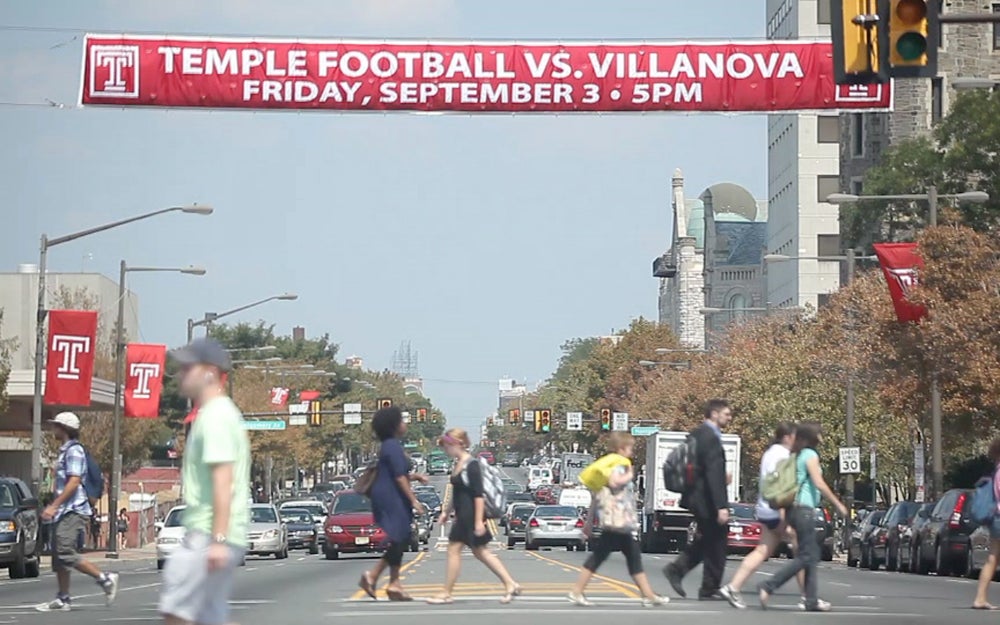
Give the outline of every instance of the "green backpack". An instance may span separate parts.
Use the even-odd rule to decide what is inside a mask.
[[[775,510],[789,507],[793,505],[800,488],[797,477],[797,455],[792,455],[779,462],[774,471],[765,475],[761,481],[760,490],[762,499],[767,502],[770,507]]]

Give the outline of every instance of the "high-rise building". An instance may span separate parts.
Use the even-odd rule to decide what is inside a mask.
[[[827,196],[840,191],[839,160],[839,116],[835,114],[790,114],[768,115],[768,183],[768,252],[797,257],[833,256],[839,252],[839,212],[837,207],[824,201]],[[767,300],[773,307],[817,306],[840,285],[840,269],[838,261],[795,260],[790,262],[770,263],[766,268]],[[767,38],[776,40],[829,39],[831,3],[827,0],[766,0]]]
[[[930,133],[935,123],[946,115],[956,94],[951,85],[955,79],[993,79],[1000,85],[1000,24],[944,24],[942,28],[938,60],[938,77],[931,79],[897,79],[894,83],[894,112],[851,113],[840,115],[840,183],[841,191],[860,195],[864,193],[864,178],[867,171],[878,163],[885,149],[899,141]],[[944,13],[972,14],[979,13],[1000,13],[1000,1],[966,0],[951,0],[942,4]],[[844,245],[865,249],[873,242],[892,238],[893,234],[883,223],[855,239],[843,232]],[[916,189],[898,189],[892,193],[913,193]]]

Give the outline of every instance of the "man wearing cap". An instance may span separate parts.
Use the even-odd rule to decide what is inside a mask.
[[[87,472],[87,459],[85,450],[79,441],[80,419],[72,412],[62,412],[49,422],[53,425],[53,432],[60,445],[56,468],[55,499],[42,513],[42,519],[53,523],[53,568],[57,575],[58,591],[55,600],[35,606],[38,611],[67,611],[71,610],[70,583],[70,568],[75,569],[94,578],[105,594],[108,606],[115,600],[118,587],[118,573],[102,573],[95,565],[81,557],[79,539],[87,530],[92,511],[88,496],[83,487],[82,482]]]
[[[219,343],[211,339],[198,339],[170,354],[181,367],[179,378],[180,391],[199,408],[185,443],[182,476],[186,508],[182,520],[186,533],[181,545],[172,553],[165,566],[159,609],[167,625],[223,625],[229,622],[228,604],[236,568],[245,555],[249,520],[250,456],[249,441],[239,409],[226,394],[222,376],[232,368],[229,355]]]

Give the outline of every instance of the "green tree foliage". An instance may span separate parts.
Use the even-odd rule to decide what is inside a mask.
[[[920,137],[900,142],[887,149],[879,165],[869,170],[864,179],[864,194],[872,195],[923,194],[929,185],[937,185],[941,194],[954,193],[975,189],[987,192],[992,199],[984,204],[965,203],[943,210],[942,220],[965,225],[977,231],[989,231],[1000,225],[1000,91],[981,90],[959,94],[946,117],[937,125],[930,137]],[[875,240],[913,240],[917,231],[927,225],[928,213],[926,203],[871,201],[843,207],[841,217],[848,245],[865,247]]]
[[[7,340],[0,340],[0,414],[5,413],[8,406],[8,402],[7,385],[11,369],[10,360],[10,355],[11,351],[16,345],[12,338]],[[3,316],[3,310],[0,308],[0,328],[2,328]]]

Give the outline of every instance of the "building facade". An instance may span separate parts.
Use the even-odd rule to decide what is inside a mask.
[[[766,304],[762,264],[767,228],[767,203],[755,199],[749,191],[733,183],[719,183],[704,190],[696,200],[685,197],[683,175],[677,169],[672,180],[672,205],[674,216],[673,239],[667,253],[654,262],[654,275],[660,278],[658,307],[660,323],[667,325],[687,348],[704,349],[711,336],[717,336],[733,322],[746,316],[749,308],[763,308]]]
[[[827,196],[840,191],[840,123],[838,114],[775,114],[768,116],[767,182],[768,218],[767,252],[805,258],[781,263],[770,263],[766,269],[767,302],[776,307],[817,306],[840,285],[840,268],[837,262],[809,260],[809,257],[827,256],[839,253],[839,212],[837,207],[824,201]],[[766,0],[767,38],[776,40],[829,39],[831,3],[827,0]]]
[[[1000,85],[1000,24],[944,24],[942,30],[938,58],[938,77],[931,79],[899,79],[894,82],[894,113],[853,113],[841,115],[839,121],[840,147],[840,191],[859,195],[864,193],[864,177],[867,171],[878,163],[885,149],[894,143],[917,136],[929,134],[936,122],[946,115],[956,94],[951,85],[954,79],[995,79]],[[945,13],[1000,13],[1000,1],[952,0],[943,4]],[[873,242],[884,238],[881,230],[868,233],[862,241],[845,241],[845,244],[866,248]],[[916,189],[899,189],[897,193],[912,193]]]

